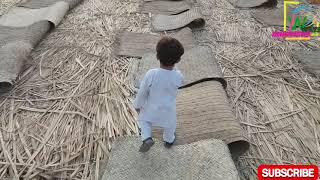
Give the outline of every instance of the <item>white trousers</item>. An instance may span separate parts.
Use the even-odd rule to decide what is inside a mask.
[[[148,138],[152,137],[152,124],[150,122],[142,121],[138,121],[138,124],[141,130],[142,141]],[[164,128],[163,135],[163,139],[165,142],[172,143],[175,139],[175,128]]]

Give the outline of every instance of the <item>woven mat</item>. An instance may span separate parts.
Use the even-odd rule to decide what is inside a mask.
[[[279,26],[283,27],[284,23],[284,21],[283,23],[284,17],[283,8],[278,8],[276,9],[271,9],[259,10],[255,12],[252,13],[252,15],[257,21],[266,26]],[[289,25],[289,23],[287,20],[287,25]]]
[[[22,28],[0,26],[0,93],[4,93],[10,90],[12,87],[13,82],[17,77],[21,70],[24,63],[32,48],[36,46],[38,42],[42,39],[49,30],[51,25],[48,21],[42,21],[34,24],[30,26]]]
[[[32,44],[34,47],[50,29],[51,25],[48,21],[42,21],[33,24],[27,27],[10,27],[0,26],[0,47],[5,45],[10,42],[21,41],[23,41]]]
[[[204,26],[205,25],[205,21],[200,12],[195,8],[194,8],[187,11],[177,15],[161,15],[163,14],[154,15],[151,19],[151,23],[154,31],[162,31],[178,29],[187,26],[193,29],[194,28],[200,28]]]
[[[140,8],[142,13],[149,13],[158,14],[171,15],[180,13],[188,10],[191,9],[191,4],[187,3],[188,2],[181,0],[183,1],[159,1],[143,2]]]
[[[237,0],[227,0],[227,3],[228,1],[231,5],[236,6]]]
[[[236,7],[247,8],[252,7],[256,7],[261,5],[268,1],[269,0],[238,0],[236,3]]]
[[[278,3],[278,0],[226,0],[235,7],[240,8],[252,8],[257,7],[272,8],[276,8]]]
[[[222,73],[220,68],[213,55],[212,49],[208,46],[197,46],[189,50],[185,51],[185,53],[182,57],[180,62],[177,64],[177,68],[181,71],[184,76],[184,81],[183,88],[191,85],[202,81],[215,79],[221,81],[226,87],[226,82],[224,81]],[[156,57],[156,53],[146,53],[138,63],[138,70],[136,74],[135,83],[135,87],[139,88],[140,83],[148,70],[154,68],[159,68],[159,62]]]
[[[23,42],[19,41],[21,42],[12,42],[0,47],[0,94],[5,93],[5,92],[10,90],[12,86],[12,82],[15,80],[20,71],[23,67],[24,63],[28,56],[31,52],[32,48],[32,45],[28,43]]]
[[[84,0],[29,0],[19,5],[21,7],[31,8],[34,9],[42,8],[50,6],[58,2],[63,1],[69,4],[69,8],[71,9],[73,8],[81,2]]]
[[[25,27],[33,24],[37,22],[46,20],[53,23],[56,27],[59,24],[69,9],[69,4],[63,1],[61,1],[48,7],[37,9],[32,9],[21,7],[16,7],[12,9],[6,14],[0,17],[0,25],[4,26],[13,27]]]
[[[296,57],[299,62],[303,65],[305,70],[310,73],[316,75],[320,77],[320,59],[319,61],[320,54],[320,50],[312,51],[305,51],[302,50],[294,52],[294,57]]]
[[[237,170],[232,160],[227,146],[222,141],[214,139],[195,143],[189,145],[175,146],[170,149],[164,149],[162,142],[156,141],[155,145],[146,153],[140,153],[138,152],[141,141],[139,137],[118,138],[113,145],[109,160],[104,174],[101,180],[185,180],[183,179],[192,180],[235,180],[239,179]]]
[[[30,53],[32,48],[36,46],[40,40],[44,37],[49,30],[60,23],[67,11],[82,1],[82,0],[30,0],[12,9],[6,14],[0,17],[0,68],[0,93],[4,93],[10,90],[14,81],[20,72],[27,57]]]
[[[162,37],[161,36],[157,34],[135,33],[125,31],[125,32],[121,33],[119,37],[118,48],[114,48],[117,50],[117,54],[120,55],[136,57],[141,57],[147,52],[155,52],[156,45],[160,39]],[[192,32],[190,28],[183,28],[183,29],[175,34],[171,35],[173,37],[177,39],[181,42],[185,49],[188,49],[194,46],[194,42]]]
[[[248,150],[249,144],[247,141],[239,122],[234,115],[227,99],[226,93],[220,82],[216,81],[207,81],[179,90],[177,98],[177,119],[176,142],[178,144],[186,144],[202,140],[211,138],[223,140],[227,144],[228,144],[233,158],[235,159]],[[159,128],[155,128],[153,133],[155,137],[162,139],[162,130]]]

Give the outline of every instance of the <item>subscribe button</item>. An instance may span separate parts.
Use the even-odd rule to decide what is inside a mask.
[[[317,180],[319,175],[319,171],[317,166],[315,165],[260,165],[258,168],[258,176],[259,180]]]

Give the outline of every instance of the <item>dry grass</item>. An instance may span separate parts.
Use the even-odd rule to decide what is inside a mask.
[[[58,28],[51,33],[34,51],[27,70],[22,74],[11,94],[0,99],[0,179],[18,176],[37,179],[52,177],[56,178],[97,179],[101,168],[108,156],[111,142],[116,136],[137,134],[136,115],[130,100],[133,93],[130,76],[131,64],[135,59],[114,56],[113,49],[117,33],[125,28],[137,32],[150,32],[150,21],[148,15],[137,14],[138,0],[123,1],[119,0],[87,0],[69,14]],[[318,46],[316,41],[302,42],[274,41],[271,37],[272,28],[264,28],[251,17],[247,10],[235,10],[226,0],[198,0],[199,6],[206,16],[207,26],[204,34],[199,33],[197,38],[200,43],[212,45],[228,79],[228,91],[234,111],[241,122],[250,139],[251,150],[241,158],[238,167],[242,177],[255,179],[256,168],[262,163],[307,163],[320,164],[319,140],[320,130],[320,85],[319,80],[305,73],[290,53],[295,48],[311,49]]]

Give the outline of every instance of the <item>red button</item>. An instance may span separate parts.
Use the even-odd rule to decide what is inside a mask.
[[[258,176],[259,180],[317,180],[319,175],[319,171],[317,166],[315,165],[260,165],[258,168]]]

